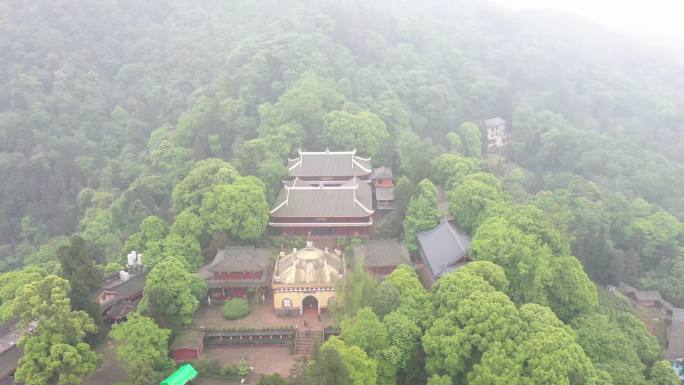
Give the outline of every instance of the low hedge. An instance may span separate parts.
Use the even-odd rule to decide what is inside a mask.
[[[192,363],[194,368],[199,372],[200,376],[220,378],[231,379],[240,378],[240,369],[239,365],[227,363],[229,364],[221,365],[220,361],[212,360],[208,360],[200,359]]]
[[[248,303],[246,299],[240,298],[233,298],[225,303],[223,307],[223,315],[225,319],[231,320],[243,318],[249,314],[250,308]]]

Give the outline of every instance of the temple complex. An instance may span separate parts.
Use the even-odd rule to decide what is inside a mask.
[[[327,249],[322,250],[314,247],[312,242],[307,242],[306,248],[299,250],[295,249],[288,255],[281,251],[273,273],[272,287],[274,307],[278,315],[301,315],[305,313],[319,313],[328,311],[336,296],[335,285],[337,280],[343,277],[345,273],[345,261],[340,249],[330,253]]]

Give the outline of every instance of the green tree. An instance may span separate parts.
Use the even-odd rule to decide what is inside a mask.
[[[401,299],[401,294],[396,287],[386,281],[382,281],[378,286],[373,301],[372,306],[373,310],[379,317],[383,317],[393,311],[399,306]]]
[[[417,252],[417,240],[416,235],[421,232],[429,230],[435,227],[439,222],[440,215],[437,206],[437,191],[434,185],[428,180],[424,179],[419,183],[417,194],[413,196],[409,202],[404,222],[404,239],[407,249],[412,253]]]
[[[482,171],[481,161],[479,159],[471,158],[466,158],[453,154],[442,154],[436,159],[434,167],[434,179],[436,183],[445,187],[445,189],[451,189],[453,186],[457,186],[463,179],[469,175]]]
[[[363,259],[358,257],[355,261],[353,270],[347,272],[343,278],[337,281],[336,286],[337,297],[335,302],[334,313],[335,318],[340,319],[344,317],[352,317],[362,308],[372,305],[375,295],[377,287],[377,283],[373,277],[371,277],[365,269]]]
[[[449,144],[449,154],[462,155],[464,151],[463,147],[463,143],[459,135],[453,132],[449,132],[446,136],[447,141]]]
[[[195,271],[204,264],[204,260],[201,251],[200,245],[196,238],[191,236],[183,236],[176,233],[171,233],[163,240],[163,251],[165,255],[177,257],[180,260],[184,261],[189,271]]]
[[[598,307],[598,300],[595,286],[584,271],[579,261],[575,258],[571,256],[563,256],[552,261],[553,267],[553,279],[551,284],[547,291],[547,295],[549,300],[549,305],[560,319],[566,322],[570,322],[574,317],[580,314],[595,311]]]
[[[341,331],[341,336],[348,345],[360,347],[371,356],[388,346],[389,339],[387,329],[374,312],[368,307],[360,308],[355,316],[346,318],[340,323]]]
[[[200,292],[206,293],[206,284],[200,277],[186,271],[183,262],[174,257],[166,257],[153,268],[148,275],[139,308],[142,314],[151,316],[160,326],[174,329],[191,324],[192,316],[199,304],[197,296]]]
[[[668,361],[662,360],[664,361],[657,361],[650,370],[650,374],[649,378],[652,385],[676,385],[680,384],[680,381],[672,366],[672,364]]]
[[[324,118],[327,113],[339,109],[345,101],[344,96],[337,92],[333,82],[310,73],[304,75],[281,95],[276,103],[272,105],[267,103],[259,107],[260,122],[259,131],[260,135],[264,136],[272,132],[272,130],[285,124],[293,124],[300,125],[305,131],[310,144],[317,144],[324,124]]]
[[[345,363],[343,362],[341,353],[335,345],[325,343],[314,356],[312,361],[307,368],[305,373],[306,385],[349,385],[349,372]]]
[[[481,132],[478,126],[474,123],[470,122],[465,122],[456,130],[461,139],[464,152],[467,157],[480,158],[482,155],[482,149]]]
[[[524,233],[504,219],[499,217],[489,217],[478,229],[473,238],[470,254],[473,259],[479,261],[490,261],[504,268],[509,284],[508,294],[516,303],[523,303],[532,302],[542,304],[548,304],[548,300],[546,290],[551,284],[553,276],[551,252],[547,246],[542,244],[533,236]]]
[[[72,309],[85,311],[94,320],[97,325],[100,321],[101,313],[99,305],[95,302],[92,293],[99,289],[103,279],[101,271],[95,267],[95,262],[98,252],[93,245],[89,244],[86,240],[79,236],[72,236],[69,245],[62,246],[57,252],[57,256],[60,262],[61,270],[61,275],[68,280],[71,288],[69,297]]]
[[[238,172],[229,164],[220,159],[212,158],[196,162],[192,168],[188,173],[173,189],[173,210],[178,213],[186,209],[197,212],[201,205],[205,195],[214,185],[221,184],[229,184],[236,180],[239,176]]]
[[[469,233],[472,234],[484,220],[487,214],[487,209],[498,203],[503,202],[503,197],[500,183],[496,179],[486,182],[482,180],[487,179],[492,175],[483,173],[475,173],[465,178],[459,183],[447,195],[448,199],[449,213],[454,216],[458,222],[460,228]]]
[[[437,154],[437,150],[429,140],[425,140],[420,138],[413,132],[406,131],[399,133],[398,137],[396,149],[399,160],[400,169],[401,173],[413,181],[417,181],[431,176],[433,168],[432,163]]]
[[[31,267],[20,270],[13,271],[0,274],[0,322],[3,323],[16,315],[16,310],[14,306],[14,301],[22,292],[25,286],[31,283],[39,281],[45,277],[46,273],[38,268]]]
[[[606,316],[596,313],[587,313],[574,318],[571,324],[577,336],[578,342],[597,368],[606,372],[610,375],[615,385],[640,384],[645,382],[644,371],[646,367],[640,360],[632,341],[621,331],[619,326],[609,320]]]
[[[37,321],[34,333],[24,333],[18,344],[24,350],[14,377],[19,381],[28,385],[46,385],[52,383],[59,385],[74,385],[81,384],[83,380],[99,363],[99,357],[84,340],[86,333],[95,333],[98,329],[85,312],[71,310],[69,295],[70,288],[68,281],[54,275],[50,275],[24,286],[14,302],[15,312],[20,317],[22,325],[26,326],[30,321]]]
[[[173,361],[168,357],[168,344],[171,330],[159,328],[151,318],[145,317],[136,312],[129,315],[125,323],[113,325],[110,335],[117,342],[117,359],[128,375],[131,385],[146,385],[152,382],[159,382],[167,372],[174,367]]]
[[[411,180],[404,176],[400,176],[395,182],[394,193],[394,202],[396,207],[396,211],[400,213],[400,217],[403,219],[409,204],[411,197],[415,195],[417,191],[417,185]]]
[[[324,119],[324,129],[322,137],[323,144],[334,150],[348,150],[354,148],[364,155],[375,157],[386,147],[389,136],[384,122],[376,115],[367,111],[363,111],[356,113],[344,111],[334,111],[327,114]]]
[[[266,228],[268,221],[268,213],[269,209],[265,194],[265,188],[261,182],[253,178],[243,178],[230,185],[216,185],[205,195],[200,212],[200,216],[205,223],[208,229],[215,232],[220,231],[225,231],[233,238],[239,241],[244,241],[258,239]]]
[[[170,228],[170,234],[175,234],[179,235],[183,237],[193,237],[197,238],[201,235],[203,230],[202,223],[200,219],[197,215],[190,211],[186,210],[177,215],[173,223]]]

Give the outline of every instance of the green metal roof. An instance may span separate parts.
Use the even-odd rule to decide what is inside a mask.
[[[172,374],[169,377],[162,381],[160,385],[184,385],[195,378],[198,373],[196,369],[190,364],[185,364],[181,366]]]

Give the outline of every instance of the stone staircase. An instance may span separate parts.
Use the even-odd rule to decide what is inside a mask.
[[[296,343],[297,348],[295,354],[301,356],[306,356],[308,357],[312,355],[315,345],[321,346],[324,337],[322,330],[310,330],[308,337],[305,330],[299,330],[297,334],[297,338]]]
[[[261,378],[261,374],[256,373],[254,372],[250,372],[247,376],[245,380],[245,384],[248,385],[257,385]]]

